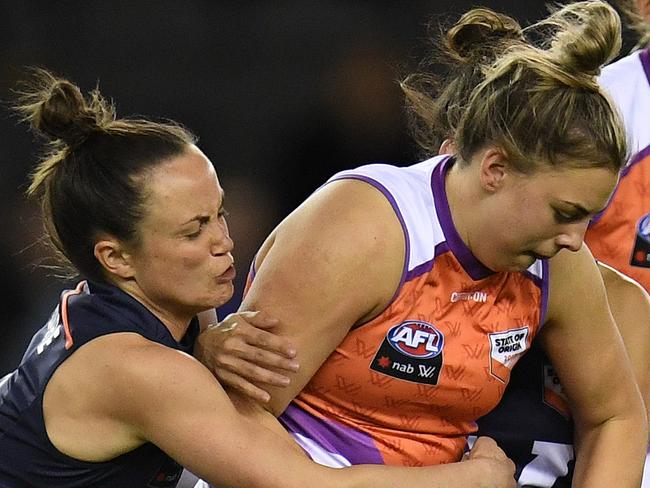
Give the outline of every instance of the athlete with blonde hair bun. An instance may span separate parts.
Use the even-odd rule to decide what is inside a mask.
[[[582,241],[590,219],[606,207],[627,157],[625,135],[618,115],[596,81],[597,72],[620,50],[620,22],[617,13],[605,2],[587,0],[562,7],[534,27],[543,43],[530,45],[514,22],[485,9],[472,9],[449,31],[449,45],[463,47],[497,28],[520,40],[490,60],[490,53],[479,53],[482,80],[470,89],[452,131],[456,154],[435,156],[405,169],[379,163],[336,174],[278,226],[258,251],[241,310],[260,309],[282,320],[277,332],[295,343],[301,368],[287,388],[270,388],[271,399],[259,416],[276,415],[310,457],[330,467],[369,463],[412,466],[451,463],[462,458],[468,436],[476,432],[476,420],[496,406],[505,391],[512,369],[537,337],[546,350],[564,384],[576,425],[576,457],[573,487],[638,487],[647,443],[647,417],[624,346],[611,315],[599,269]],[[222,358],[241,355],[231,348],[247,327],[243,326],[218,337],[209,331],[199,338],[205,363],[236,391],[260,387],[255,376],[224,379],[233,372]],[[435,103],[412,76],[402,85],[416,112],[428,114]],[[424,117],[424,133],[439,122]],[[458,107],[448,106],[450,118]]]

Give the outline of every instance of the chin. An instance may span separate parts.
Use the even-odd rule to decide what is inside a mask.
[[[218,291],[212,298],[211,302],[212,302],[211,306],[215,308],[223,305],[232,299],[234,292],[234,285],[231,283],[227,283],[229,284],[220,286]]]
[[[524,271],[530,267],[535,261],[534,257],[527,255],[520,255],[515,259],[507,263],[503,263],[499,266],[491,269],[500,272],[519,272]]]

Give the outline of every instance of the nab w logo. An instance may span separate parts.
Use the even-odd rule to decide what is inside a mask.
[[[428,366],[420,364],[418,366],[419,370],[419,374],[421,377],[428,378],[432,378],[436,373],[436,369],[438,369],[434,366]]]
[[[444,338],[443,334],[430,324],[418,321],[406,321],[390,329],[387,335],[387,339],[393,348],[407,356],[419,359],[426,359],[434,357],[441,353],[444,343]]]
[[[389,329],[370,365],[370,369],[391,377],[420,384],[436,385],[443,365],[443,355],[444,337],[442,333],[432,325],[418,320],[410,320],[401,323]]]

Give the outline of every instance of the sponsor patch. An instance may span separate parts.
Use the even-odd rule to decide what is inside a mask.
[[[528,347],[528,342],[529,328],[526,326],[521,328],[508,330],[503,332],[493,333],[488,334],[490,342],[490,373],[499,380],[505,383],[509,377],[510,372],[520,357]]]
[[[635,243],[630,262],[631,266],[650,268],[650,214],[647,214],[639,220],[637,226]]]
[[[559,378],[551,364],[545,363],[543,366],[544,391],[543,398],[544,403],[556,410],[567,419],[571,417],[570,410],[567,399],[563,391]]]
[[[452,292],[450,296],[450,300],[453,304],[459,301],[470,301],[483,303],[487,302],[488,296],[487,292],[477,291],[472,292]]]
[[[444,335],[431,324],[420,321],[405,321],[391,328],[387,333],[378,351],[372,361],[370,367],[374,371],[400,379],[412,382],[431,385],[437,385],[443,358]]]
[[[152,479],[147,486],[154,488],[170,488],[176,486],[182,474],[183,467],[170,458],[168,458],[163,464],[156,474]]]

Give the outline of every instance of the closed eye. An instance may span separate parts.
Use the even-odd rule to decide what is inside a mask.
[[[209,217],[203,217],[198,219],[199,226],[197,230],[194,232],[185,235],[185,237],[191,240],[198,238],[201,234],[205,226],[209,221]]]
[[[581,218],[577,216],[572,214],[568,214],[564,212],[562,212],[556,209],[554,209],[554,218],[557,223],[571,223],[576,221],[580,219]]]

